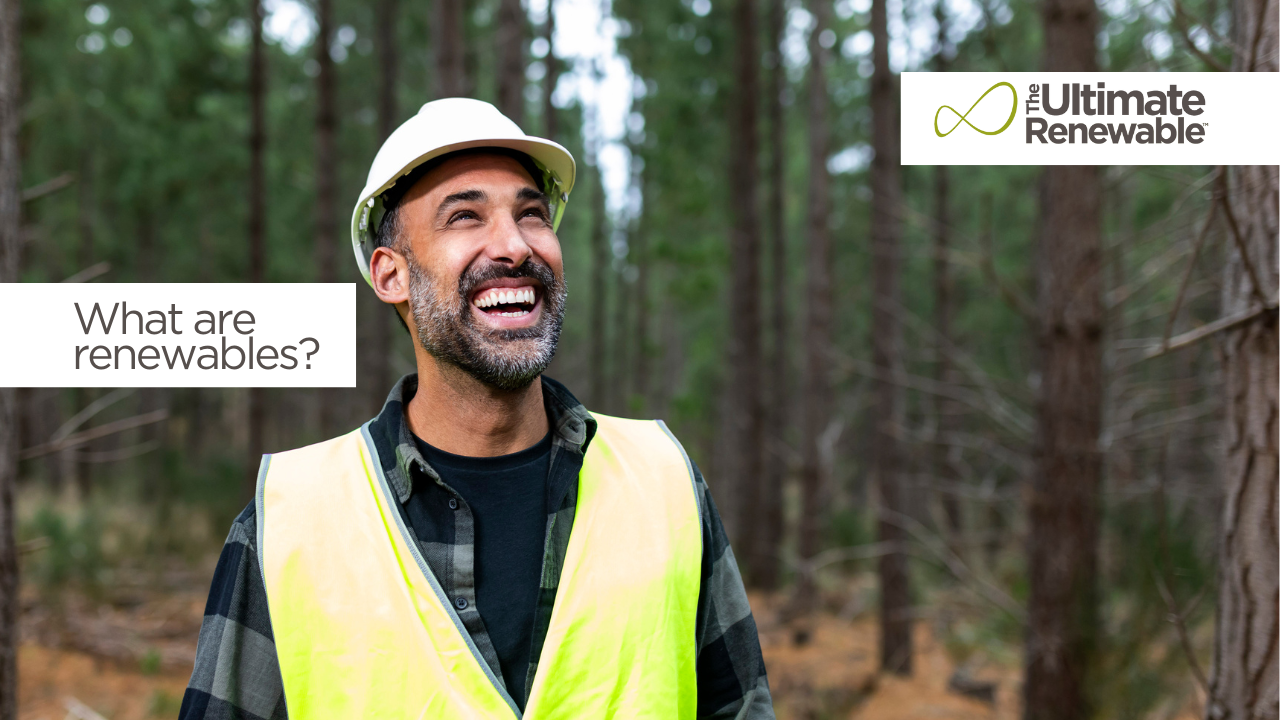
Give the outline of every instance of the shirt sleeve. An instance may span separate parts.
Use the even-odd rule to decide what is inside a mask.
[[[268,611],[266,593],[257,557],[255,505],[251,502],[233,523],[216,567],[199,637],[194,669],[179,714],[180,720],[283,720],[287,717],[282,683]]]
[[[697,717],[704,718],[750,720],[771,720],[775,717],[757,630],[740,573],[725,531],[707,485],[695,464],[693,470],[696,491],[700,499],[703,546],[702,567],[697,619]]]

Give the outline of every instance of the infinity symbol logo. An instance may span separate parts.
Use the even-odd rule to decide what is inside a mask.
[[[936,135],[940,137],[946,137],[962,123],[967,124],[976,131],[985,135],[998,135],[1010,126],[1016,113],[1017,105],[1017,91],[1009,82],[999,82],[992,86],[978,98],[963,115],[948,105],[941,105],[935,114],[934,126]],[[967,116],[987,95],[1000,86],[1008,87],[1013,94],[1013,100],[1008,118],[1004,124],[999,129],[992,131],[985,131],[975,126],[967,120]],[[952,112],[958,118],[954,125],[945,132],[941,131],[938,125],[938,118],[944,109]]]

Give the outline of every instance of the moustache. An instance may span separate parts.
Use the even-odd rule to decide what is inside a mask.
[[[547,295],[553,294],[559,288],[559,281],[552,269],[544,263],[529,259],[516,268],[499,263],[489,263],[482,266],[469,268],[459,279],[458,294],[465,303],[477,286],[488,281],[506,278],[529,278],[537,280],[543,287]]]

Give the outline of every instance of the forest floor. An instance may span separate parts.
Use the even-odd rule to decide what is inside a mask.
[[[19,668],[20,720],[128,720],[176,716],[190,672],[203,610],[205,576],[193,572],[190,578],[174,576],[162,583],[167,589],[126,588],[95,598],[64,592],[55,600],[24,591]],[[979,695],[984,684],[994,693],[991,702],[973,698],[948,687],[958,668],[929,620],[918,621],[914,629],[915,673],[907,679],[878,673],[877,625],[874,613],[845,607],[786,621],[784,596],[753,594],[752,599],[779,720],[816,720],[825,718],[895,720],[1012,720],[1018,717],[1019,660],[1010,652],[999,659],[969,658],[962,674]],[[1182,708],[1164,717],[1191,720],[1193,708]]]

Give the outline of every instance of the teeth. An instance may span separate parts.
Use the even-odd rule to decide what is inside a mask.
[[[485,291],[472,302],[477,308],[485,308],[505,304],[514,304],[518,303],[532,305],[537,301],[534,289],[530,287],[512,289]]]

